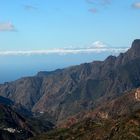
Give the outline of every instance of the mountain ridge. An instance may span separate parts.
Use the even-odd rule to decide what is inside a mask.
[[[39,72],[36,76],[32,77],[27,77],[8,83],[0,85],[0,95],[10,99],[14,102],[19,103],[29,110],[35,113],[39,113],[45,116],[51,116],[54,122],[56,123],[68,117],[84,110],[89,110],[95,107],[105,101],[122,95],[125,91],[129,91],[131,89],[136,88],[140,86],[140,41],[139,39],[133,41],[132,46],[126,53],[121,53],[118,57],[112,56],[107,57],[104,61],[94,61],[90,63],[85,63],[80,65],[67,68],[61,70],[61,69],[51,72]]]

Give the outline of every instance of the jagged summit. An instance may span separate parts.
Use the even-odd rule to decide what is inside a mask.
[[[135,46],[137,44],[138,45],[139,44],[140,45],[140,39],[135,39],[132,44],[132,48],[134,44]],[[139,46],[139,47],[140,47],[140,46]]]
[[[133,41],[132,46],[130,50],[133,54],[134,52],[134,55],[139,55],[140,57],[140,39],[137,39]]]
[[[119,53],[121,54],[117,57],[115,65],[116,67],[120,65],[123,65],[127,63],[136,59],[139,59],[140,57],[140,39],[137,39],[133,41],[130,49],[124,53]]]
[[[37,73],[37,76],[40,77],[46,76],[57,73],[63,70],[61,69],[57,69],[53,71],[41,71]]]
[[[133,41],[131,48],[127,51],[125,55],[125,59],[128,58],[126,59],[131,60],[135,59],[140,58],[140,39],[137,39]]]

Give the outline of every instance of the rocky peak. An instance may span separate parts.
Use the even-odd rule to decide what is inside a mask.
[[[116,67],[122,65],[123,65],[135,59],[140,58],[140,39],[135,39],[137,40],[134,40],[131,47],[126,53],[122,53],[117,57],[115,65]]]
[[[127,53],[127,57],[132,58],[130,59],[134,59],[140,57],[140,39],[137,39],[133,41],[132,46],[128,51]]]
[[[117,57],[115,56],[110,56],[106,58],[104,62],[105,65],[114,65],[114,64],[116,61]]]
[[[111,62],[115,60],[116,60],[116,56],[111,56],[113,55],[109,56],[104,60],[107,61],[111,61]]]
[[[62,71],[62,69],[57,69],[53,71],[42,71],[38,72],[36,76],[41,77],[47,77],[45,76],[56,74]]]
[[[132,48],[130,48],[136,51],[140,51],[140,39],[135,39],[137,40],[134,40],[132,44]]]

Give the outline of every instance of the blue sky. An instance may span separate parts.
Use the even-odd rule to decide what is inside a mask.
[[[139,38],[140,34],[139,30],[140,20],[140,6],[138,5],[140,1],[130,0],[0,0],[0,38],[1,38],[0,45],[0,50],[28,50],[35,49],[60,48],[72,46],[77,47],[82,47],[87,46],[91,43],[98,40],[105,42],[114,46],[129,46],[133,39]],[[1,29],[4,24],[8,29]]]
[[[43,70],[51,70],[81,63],[88,62],[95,60],[102,60],[106,57],[111,54],[117,55],[121,52],[125,51],[130,47],[133,40],[140,37],[139,24],[140,26],[140,0],[1,0],[0,3],[0,78],[1,76],[0,82],[8,81],[13,80],[22,76],[33,75],[37,72]]]

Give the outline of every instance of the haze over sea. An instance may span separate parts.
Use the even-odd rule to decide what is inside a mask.
[[[0,83],[13,80],[25,76],[35,75],[39,71],[47,70],[47,71],[65,67],[95,60],[102,60],[106,57],[111,54],[115,54],[116,55],[120,52],[124,52],[125,48],[130,47],[132,40],[140,37],[139,27],[140,23],[140,2],[132,0],[63,0],[4,0],[0,2]],[[120,50],[122,47],[124,50]]]
[[[90,62],[94,60],[102,60],[107,57],[110,53],[110,52],[106,53],[100,53],[94,54],[96,53],[77,54],[61,54],[63,55],[58,54],[40,55],[32,55],[16,56],[18,55],[12,56],[1,56],[0,59],[0,66],[1,64],[0,73],[0,83],[1,83],[18,79],[19,78],[25,76],[31,76],[36,74],[37,72],[42,71],[49,71],[70,66],[79,64],[87,62]]]

